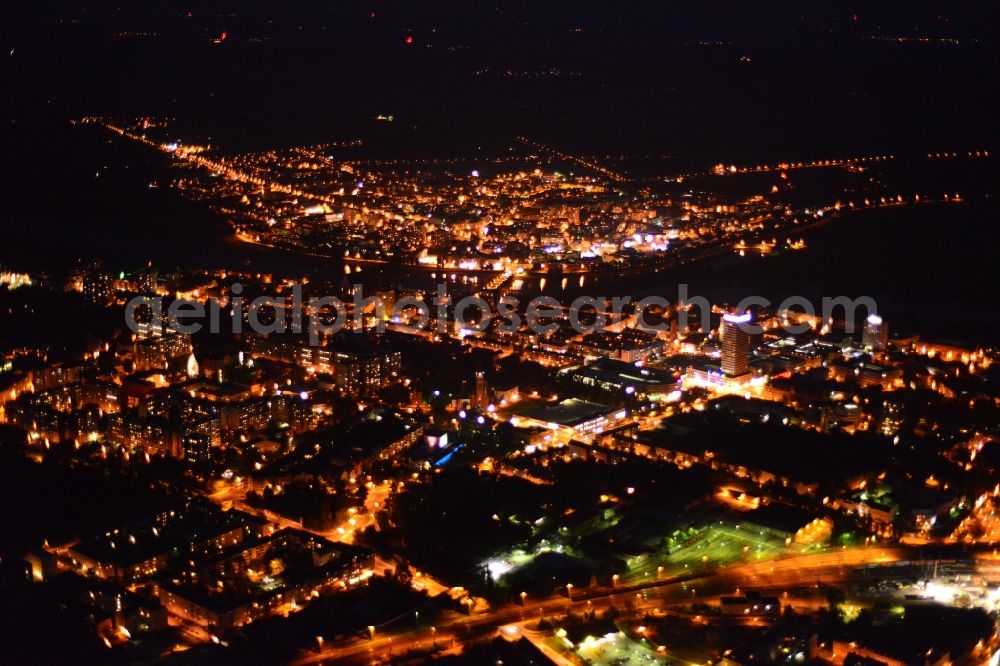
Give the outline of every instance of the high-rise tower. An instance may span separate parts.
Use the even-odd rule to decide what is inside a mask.
[[[741,314],[728,314],[723,316],[721,331],[722,341],[722,354],[721,369],[728,376],[738,376],[746,374],[748,370],[750,343],[750,333],[745,327],[752,321],[752,316],[749,312]]]
[[[888,328],[881,316],[873,313],[867,317],[863,331],[862,340],[862,344],[865,349],[872,352],[880,352],[886,349],[888,341]]]

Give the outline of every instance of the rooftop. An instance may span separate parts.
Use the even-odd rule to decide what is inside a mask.
[[[522,417],[568,427],[573,427],[613,412],[615,408],[604,404],[586,401],[580,399],[572,398],[553,404],[547,404],[530,408],[518,415]]]

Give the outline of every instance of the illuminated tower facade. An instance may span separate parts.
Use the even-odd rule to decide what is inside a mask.
[[[722,347],[721,370],[728,376],[740,376],[747,373],[749,367],[750,333],[746,326],[750,324],[753,316],[749,313],[729,314],[723,316],[721,331],[722,341]]]
[[[862,344],[865,349],[872,352],[881,352],[886,349],[888,341],[888,328],[882,317],[876,314],[872,314],[867,317],[863,331],[862,340]]]
[[[474,407],[481,409],[487,407],[490,401],[489,398],[489,391],[484,372],[478,371],[475,375],[475,384]]]

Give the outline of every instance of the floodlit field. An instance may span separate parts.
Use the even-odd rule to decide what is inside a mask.
[[[602,637],[596,637],[585,639],[577,650],[577,654],[587,663],[599,666],[637,666],[641,664],[658,664],[667,662],[666,657],[656,654],[655,648],[631,640],[620,632]]]
[[[684,539],[676,542],[672,539],[669,547],[649,557],[631,558],[628,562],[629,568],[623,578],[631,582],[656,576],[666,576],[734,563],[763,560],[778,557],[788,551],[783,538],[753,525],[719,522],[696,530]]]

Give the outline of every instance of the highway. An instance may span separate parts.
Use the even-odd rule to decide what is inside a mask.
[[[470,615],[451,613],[434,628],[427,627],[401,632],[378,632],[371,638],[354,638],[326,645],[292,662],[296,664],[351,663],[366,664],[379,663],[407,653],[440,649],[455,649],[494,637],[506,625],[522,626],[546,616],[605,611],[613,605],[620,609],[632,603],[637,612],[649,612],[673,605],[714,600],[721,594],[731,594],[738,588],[779,590],[811,587],[817,584],[841,584],[858,577],[851,569],[872,564],[888,565],[912,557],[912,549],[896,547],[851,549],[812,555],[801,555],[773,561],[729,566],[635,585],[583,590],[568,598],[564,595],[554,595],[538,600],[525,599],[525,606],[509,605]]]

